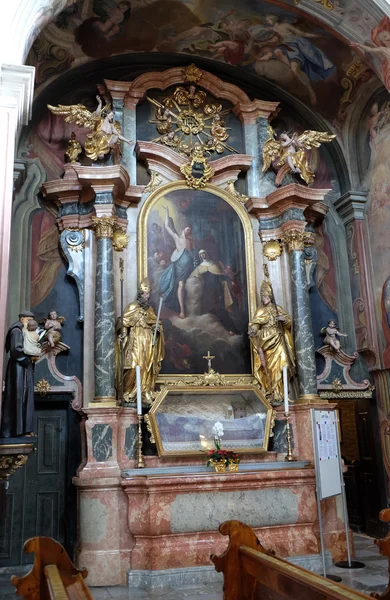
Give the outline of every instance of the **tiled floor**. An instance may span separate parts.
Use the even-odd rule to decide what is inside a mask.
[[[333,567],[330,573],[341,576],[344,585],[369,594],[374,591],[383,592],[388,582],[387,560],[381,556],[372,539],[361,535],[354,535],[356,559],[366,564],[365,568],[349,570]],[[149,590],[138,588],[128,588],[123,586],[91,588],[91,592],[95,600],[134,600],[138,599],[145,600],[152,600],[161,598],[165,600],[222,600],[222,583],[201,586],[185,586],[180,588],[161,588],[153,590]],[[10,580],[11,573],[16,573],[15,567],[0,571],[0,600],[16,600],[15,592]]]

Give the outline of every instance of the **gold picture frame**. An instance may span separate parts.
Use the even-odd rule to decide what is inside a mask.
[[[241,326],[239,336],[247,336],[247,324],[253,316],[256,310],[256,277],[254,243],[253,226],[250,217],[242,204],[228,192],[214,185],[208,184],[201,190],[190,190],[184,181],[175,181],[158,187],[148,197],[141,209],[138,221],[137,235],[138,265],[138,276],[140,281],[149,276],[149,265],[151,260],[149,244],[150,226],[149,220],[152,210],[160,210],[161,205],[166,203],[165,197],[173,192],[183,192],[183,198],[196,198],[196,194],[210,194],[227,203],[237,216],[242,226],[241,233],[244,242],[243,246],[236,246],[236,251],[245,262],[244,274],[245,286],[245,313],[247,317],[245,328]],[[234,370],[234,364],[223,371],[225,375],[251,378],[253,373],[253,353],[248,340],[245,351],[247,355],[246,370]],[[189,370],[188,374],[200,374],[204,372],[202,357],[208,350],[209,346],[200,348],[196,347],[196,370]],[[185,371],[177,372],[168,371],[159,375],[158,382],[162,384],[168,380],[183,380],[187,375]],[[216,369],[222,373],[222,368],[218,361],[222,361],[222,357],[216,350]],[[246,344],[246,339],[242,338],[242,344]]]
[[[184,385],[181,381],[181,385],[165,385],[157,395],[147,417],[148,428],[151,435],[151,439],[156,445],[159,456],[207,455],[207,450],[214,446],[212,428],[216,421],[222,422],[225,434],[221,441],[221,448],[239,453],[261,454],[267,451],[270,435],[273,428],[274,411],[257,384],[237,383],[233,385],[210,386],[202,385]]]

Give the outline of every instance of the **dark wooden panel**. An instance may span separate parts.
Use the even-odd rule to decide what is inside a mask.
[[[14,516],[15,494],[7,494],[6,497],[6,512],[0,520],[0,559],[8,559],[11,557],[12,539],[11,533],[12,531],[12,525]]]

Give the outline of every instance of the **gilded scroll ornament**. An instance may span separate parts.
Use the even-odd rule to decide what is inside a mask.
[[[204,155],[204,151],[201,144],[196,144],[192,153],[190,161],[181,167],[180,170],[183,174],[187,182],[188,186],[194,189],[200,189],[205,187],[208,182],[214,175],[214,171],[210,166],[207,159]]]
[[[302,134],[283,132],[276,140],[276,133],[270,124],[268,126],[268,137],[263,148],[263,172],[269,170],[272,166],[279,167],[277,170],[276,185],[281,185],[284,178],[288,173],[298,174],[308,186],[314,182],[315,175],[309,167],[308,155],[305,151],[314,148],[319,148],[321,143],[330,142],[337,136],[326,132],[320,132],[309,130],[304,131]]]
[[[314,239],[312,233],[299,230],[292,229],[285,233],[282,237],[282,242],[287,245],[288,252],[290,253],[293,251],[303,251],[306,245],[310,245],[314,243]]]
[[[150,180],[148,184],[146,186],[144,190],[144,193],[151,193],[160,186],[163,180],[162,179],[160,175],[155,171],[151,170],[150,175]]]
[[[269,240],[263,244],[263,253],[266,258],[270,261],[274,261],[281,256],[283,250],[282,245],[279,240],[273,239]]]
[[[235,182],[233,180],[228,182],[225,188],[226,191],[237,200],[242,204],[245,204],[249,199],[249,197],[241,194],[236,190],[235,186]]]
[[[4,455],[0,456],[0,480],[5,480],[9,477],[16,472],[17,469],[22,467],[26,463],[28,456],[27,454],[19,454],[15,455]]]
[[[106,104],[103,108],[101,98],[97,95],[98,105],[95,111],[91,112],[82,104],[70,105],[47,106],[52,113],[56,115],[62,116],[67,123],[74,123],[79,126],[89,129],[92,132],[87,134],[84,146],[85,155],[94,162],[102,159],[112,151],[115,164],[119,164],[121,154],[120,141],[132,144],[132,141],[122,136],[119,122],[115,120],[114,113],[110,104]]]
[[[102,238],[113,238],[114,228],[117,220],[113,217],[109,217],[104,215],[101,217],[92,217],[93,226],[95,230],[97,239]]]

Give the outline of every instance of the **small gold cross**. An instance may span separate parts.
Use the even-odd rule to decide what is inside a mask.
[[[208,361],[208,371],[210,372],[212,369],[211,365],[211,361],[216,357],[211,355],[210,356],[210,351],[208,349],[208,354],[205,356],[202,357]]]

